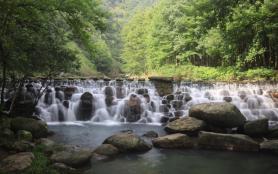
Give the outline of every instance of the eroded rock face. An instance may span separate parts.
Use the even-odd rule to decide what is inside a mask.
[[[108,138],[104,141],[104,144],[110,144],[118,148],[120,152],[144,152],[149,151],[152,147],[152,146],[143,140],[143,139],[136,135],[132,133],[126,132],[128,133],[119,133],[112,136]]]
[[[216,125],[214,126],[225,128],[232,128],[242,126],[246,123],[246,119],[238,109],[232,104],[225,102],[222,103],[210,103],[198,104],[191,107],[189,111],[189,116],[192,117],[202,120],[203,120],[209,124]]]
[[[5,173],[9,173],[18,172],[18,173],[22,172],[27,169],[27,168],[31,166],[32,162],[33,161],[35,157],[34,157],[33,153],[29,152],[24,152],[22,153],[18,153],[7,157],[1,161],[0,166],[0,171],[4,172]]]
[[[259,144],[251,138],[249,136],[241,134],[224,134],[208,132],[200,132],[198,143],[199,147],[206,149],[224,150],[235,151],[258,151],[259,149]]]
[[[172,83],[173,79],[169,77],[150,77],[149,79],[154,83],[154,87],[155,86],[158,93],[161,97],[172,93],[173,91],[173,85]]]
[[[261,120],[250,121],[252,122],[247,122],[244,126],[244,133],[251,136],[258,137],[265,135],[268,131],[268,125],[269,127],[268,120],[269,119],[259,119]]]
[[[169,133],[185,133],[189,135],[197,135],[199,131],[204,130],[206,125],[204,121],[196,119],[197,118],[189,117],[184,117],[171,122],[166,125],[165,130],[166,131]]]
[[[141,119],[141,115],[143,112],[143,108],[141,106],[141,101],[139,97],[137,95],[133,94],[132,94],[127,102],[125,103],[123,111],[123,115],[126,119],[127,122],[135,122]]]
[[[40,138],[47,137],[48,133],[48,129],[46,123],[40,120],[37,120],[29,118],[18,117],[13,119],[12,118],[11,125],[11,129],[16,132],[20,130],[25,130],[31,132],[34,138]]]
[[[156,138],[152,140],[152,142],[155,147],[166,148],[172,149],[175,148],[192,148],[194,145],[193,140],[189,137],[187,135],[178,133],[179,134],[174,134],[161,137]]]
[[[92,94],[88,92],[84,92],[86,93],[82,94],[79,105],[78,104],[77,115],[76,113],[77,117],[78,120],[87,121],[91,119],[95,110],[95,108],[93,102],[94,99]]]

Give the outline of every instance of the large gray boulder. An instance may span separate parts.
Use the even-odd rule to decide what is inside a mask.
[[[167,148],[171,149],[176,148],[192,148],[194,145],[193,140],[185,134],[178,133],[176,134],[167,135],[165,136],[156,138],[152,140],[153,145],[156,147],[163,148]]]
[[[260,120],[250,121],[252,122],[247,122],[244,126],[244,133],[251,136],[258,137],[265,135],[268,131],[269,123],[268,124],[268,119],[258,119]]]
[[[152,147],[151,145],[146,142],[141,138],[133,133],[128,132],[126,133],[120,133],[113,135],[105,140],[103,144],[110,144],[118,148],[120,152],[144,152],[149,151]]]
[[[90,120],[92,117],[95,110],[94,103],[93,105],[94,99],[94,98],[92,94],[88,92],[86,92],[81,96],[80,100],[77,110],[77,120],[86,121]]]
[[[224,134],[208,132],[200,132],[198,144],[200,148],[209,149],[223,150],[236,151],[258,151],[259,149],[259,144],[251,138],[249,136],[241,134]]]
[[[199,131],[204,130],[204,129],[206,125],[204,121],[196,119],[197,118],[189,117],[184,117],[186,118],[181,118],[167,124],[165,128],[165,132],[166,131],[169,133],[185,133],[189,135],[197,135]]]
[[[34,138],[40,138],[47,137],[48,133],[48,131],[47,124],[44,122],[40,120],[37,120],[29,118],[18,117],[14,119],[12,119],[11,124],[11,129],[15,132],[22,130],[28,131],[31,132]]]
[[[1,172],[6,173],[21,173],[30,167],[35,157],[34,157],[33,153],[29,152],[25,152],[23,153],[19,153],[12,155],[9,156],[2,160],[0,164],[0,174]]]
[[[109,156],[114,156],[118,154],[119,152],[118,148],[117,148],[114,146],[110,144],[102,144],[102,145],[95,149],[94,152],[95,153],[100,154],[98,155]]]
[[[203,120],[209,124],[216,125],[214,126],[225,128],[232,128],[242,126],[246,123],[246,119],[238,109],[235,105],[226,102],[220,103],[210,103],[198,104],[191,107],[189,111],[189,116],[192,117],[202,120]]]
[[[51,155],[50,160],[54,163],[62,163],[68,166],[73,167],[80,167],[84,166],[90,162],[90,158],[92,157],[92,150],[74,147],[70,148],[65,148],[64,150],[58,151],[53,151],[55,152]]]

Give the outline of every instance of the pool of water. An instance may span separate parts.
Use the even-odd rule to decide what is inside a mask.
[[[85,174],[104,174],[108,173],[127,174],[278,174],[278,156],[270,154],[256,153],[242,153],[219,151],[187,150],[169,150],[153,148],[151,151],[143,154],[133,154],[121,155],[113,159],[105,161],[92,162],[91,169],[85,171]],[[120,131],[127,130],[133,130],[136,134],[141,135],[150,130],[154,130],[161,135],[165,134],[162,127],[158,125],[134,124],[97,124],[76,122],[74,123],[69,123],[59,124],[53,123],[49,124],[49,129],[55,132],[53,139],[58,142],[94,148],[100,145],[109,136]]]

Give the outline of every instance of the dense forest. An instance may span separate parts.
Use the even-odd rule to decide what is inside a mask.
[[[122,74],[134,76],[148,76],[152,75],[175,76],[185,79],[204,80],[277,79],[278,59],[278,0],[251,0],[247,1],[239,0],[232,1],[228,0],[86,0],[79,1],[65,0],[16,0],[10,1],[0,0],[0,19],[1,23],[0,40],[0,52],[2,79],[15,76],[84,76],[96,76],[100,75],[117,76]]]

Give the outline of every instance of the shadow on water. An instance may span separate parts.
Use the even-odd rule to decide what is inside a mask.
[[[121,155],[113,159],[105,161],[92,162],[92,167],[84,173],[87,174],[104,174],[108,173],[129,174],[236,174],[278,174],[278,157],[270,154],[254,153],[242,153],[218,151],[190,150],[167,150],[154,148],[150,151],[143,154],[135,154]],[[117,132],[125,130],[133,130],[136,134],[141,135],[148,131],[153,130],[161,135],[165,134],[161,126],[157,125],[141,124],[98,124],[75,122],[76,123],[54,124],[48,124],[51,130],[55,131],[55,135],[53,139],[58,142],[77,145],[85,147],[90,147],[94,148],[100,145],[103,141],[103,140]]]

